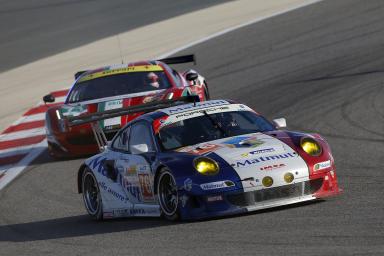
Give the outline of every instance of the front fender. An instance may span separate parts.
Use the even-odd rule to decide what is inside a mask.
[[[164,166],[168,168],[175,178],[178,189],[185,191],[190,194],[199,195],[207,194],[207,189],[203,189],[201,185],[204,184],[210,184],[223,181],[230,181],[234,183],[234,186],[231,186],[214,189],[209,189],[209,192],[217,192],[228,191],[238,189],[242,189],[240,178],[235,170],[225,161],[220,157],[214,153],[211,153],[207,156],[214,160],[218,163],[220,170],[218,174],[213,176],[208,176],[200,174],[195,168],[193,163],[195,158],[200,157],[196,155],[185,153],[172,153],[163,155],[162,156],[160,161],[162,166]]]

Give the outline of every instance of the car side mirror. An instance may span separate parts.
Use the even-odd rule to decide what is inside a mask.
[[[130,146],[130,150],[132,154],[138,154],[145,153],[149,151],[148,145],[146,144],[136,144],[138,145],[134,145]]]
[[[44,103],[46,104],[47,103],[53,103],[55,101],[55,97],[51,94],[47,94],[49,95],[45,95],[43,98]]]
[[[276,128],[283,128],[287,126],[286,119],[284,118],[277,118],[279,119],[274,119],[273,122],[275,124]]]
[[[189,73],[187,74],[186,75],[186,80],[191,81],[193,81],[197,79],[198,78],[198,74],[196,73]]]

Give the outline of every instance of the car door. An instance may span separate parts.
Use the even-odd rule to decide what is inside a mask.
[[[150,127],[148,122],[144,121],[140,121],[134,123],[125,130],[127,132],[119,134],[120,139],[116,137],[116,141],[119,140],[114,147],[119,154],[115,162],[115,169],[119,172],[120,182],[128,198],[134,205],[147,204],[156,204],[153,188],[153,176],[148,155],[152,155],[155,150],[155,145],[153,139],[151,127]],[[136,213],[137,209],[133,211]]]

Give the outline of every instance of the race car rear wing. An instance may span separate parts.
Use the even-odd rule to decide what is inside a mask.
[[[182,104],[198,102],[200,98],[196,95],[189,95],[191,96],[186,96],[175,99],[169,100],[157,101],[143,104],[135,106],[125,107],[117,109],[113,109],[100,112],[98,112],[77,116],[73,116],[67,117],[69,127],[70,126],[75,126],[107,119],[131,114],[144,112],[145,113],[154,111],[160,109]]]
[[[177,64],[193,62],[195,66],[196,65],[196,61],[194,53],[190,55],[187,55],[172,57],[160,59],[158,60],[167,64]],[[84,71],[79,71],[74,74],[74,76],[75,80],[81,76],[83,74],[89,70],[82,70]]]
[[[183,56],[171,57],[157,60],[163,62],[167,64],[178,64],[192,62],[195,64],[196,64],[196,62],[195,55],[194,54],[190,55],[185,55]]]
[[[75,78],[76,81],[78,77],[79,77],[86,72],[88,71],[86,70],[84,71],[80,71],[76,72],[74,76]]]
[[[111,118],[137,113],[145,113],[152,112],[156,110],[169,107],[183,104],[188,103],[195,103],[199,101],[199,97],[196,95],[189,95],[191,96],[186,96],[175,99],[169,100],[158,101],[147,103],[140,105],[115,109],[108,110],[101,112],[92,113],[78,116],[67,117],[69,127],[90,123],[97,143],[100,151],[104,150],[107,144],[107,140],[104,131],[98,123],[99,121]]]

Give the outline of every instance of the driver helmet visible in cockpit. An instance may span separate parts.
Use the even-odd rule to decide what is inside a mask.
[[[154,88],[154,89],[158,89],[160,86],[159,81],[159,77],[153,72],[149,72],[146,76],[146,84]]]

